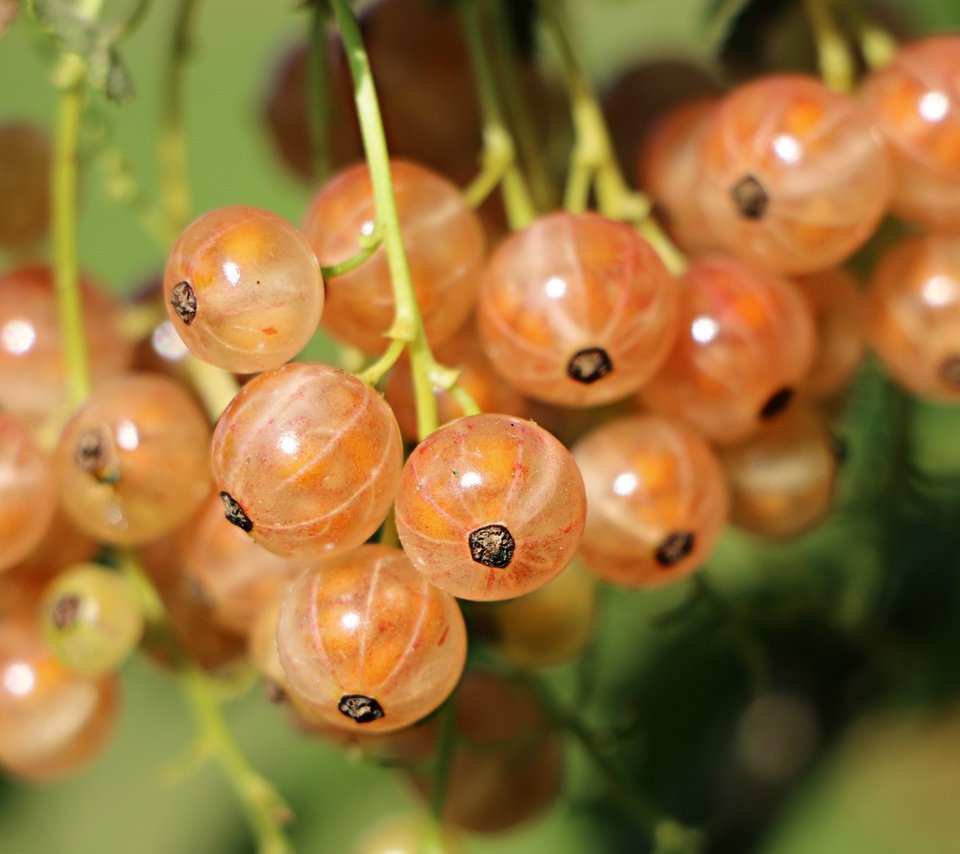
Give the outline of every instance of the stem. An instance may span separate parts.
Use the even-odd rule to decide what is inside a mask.
[[[530,181],[530,186],[539,210],[551,210],[557,205],[556,192],[543,155],[544,146],[534,126],[529,108],[524,102],[523,90],[512,36],[504,11],[504,0],[499,0],[491,5],[493,20],[493,34],[492,45],[496,56],[499,81],[498,91],[502,94],[502,105],[512,131],[519,155]]]
[[[450,773],[456,741],[456,690],[447,700],[441,712],[440,728],[433,772],[431,799],[431,812],[437,823],[441,822],[447,791],[447,785]]]
[[[805,0],[807,13],[815,39],[821,76],[825,85],[836,92],[847,93],[852,91],[854,83],[854,64],[849,47],[838,26],[831,8],[831,0]]]
[[[309,37],[308,60],[309,124],[311,136],[311,147],[315,172],[314,180],[323,181],[331,174],[333,164],[330,133],[332,108],[330,95],[329,50],[326,27],[326,17],[322,3],[316,2],[312,11]]]
[[[232,373],[211,365],[188,353],[184,359],[184,367],[192,385],[199,395],[210,420],[215,423],[238,392],[240,384]]]
[[[158,135],[158,158],[160,175],[161,201],[170,231],[176,235],[188,224],[190,217],[191,201],[184,127],[183,91],[185,71],[184,67],[190,48],[190,33],[197,6],[197,0],[180,0],[176,11],[167,65],[163,76],[161,117]]]
[[[354,255],[338,263],[321,267],[321,273],[325,280],[349,273],[362,265],[380,247],[382,242],[380,236],[375,232],[368,238],[361,238],[361,249]]]
[[[418,435],[423,439],[437,427],[437,413],[431,380],[438,367],[426,339],[403,243],[393,186],[389,158],[381,116],[369,64],[356,18],[347,0],[330,0],[344,44],[354,86],[354,94],[365,152],[372,183],[379,232],[382,236],[392,283],[395,306],[395,318],[387,336],[408,344],[417,406]]]
[[[405,348],[405,341],[393,340],[385,352],[372,364],[357,375],[363,382],[371,386],[376,386],[393,366],[402,354]]]
[[[483,43],[479,10],[477,0],[460,0],[461,21],[477,86],[484,123],[483,171],[465,192],[469,204],[477,207],[497,185],[501,185],[510,228],[517,229],[526,226],[535,218],[536,212],[525,180],[517,165],[514,141],[504,120],[491,67]]]
[[[88,353],[83,320],[83,308],[78,269],[76,220],[79,134],[85,98],[86,76],[78,57],[65,57],[76,61],[72,79],[60,93],[51,191],[52,195],[55,280],[58,314],[67,382],[67,397],[71,409],[77,408],[89,396],[91,384]]]
[[[840,10],[856,33],[862,55],[869,69],[874,70],[885,67],[893,60],[899,50],[896,38],[867,14],[855,0],[841,0]]]
[[[686,260],[651,215],[651,202],[644,194],[631,190],[624,179],[614,153],[603,114],[595,94],[576,57],[556,6],[556,0],[537,0],[542,20],[556,47],[570,99],[575,140],[565,197],[565,209],[579,213],[588,207],[591,186],[596,190],[599,211],[607,217],[631,222],[651,244],[669,270],[675,274],[685,270]]]
[[[666,815],[642,792],[637,789],[633,782],[617,763],[613,762],[601,745],[593,731],[576,715],[561,705],[540,679],[524,673],[523,680],[534,693],[553,722],[575,738],[606,779],[616,797],[635,819],[640,826],[659,842],[668,840],[675,846],[670,850],[695,852],[701,849],[700,834],[692,828],[688,828]]]
[[[260,854],[286,854],[293,851],[281,827],[290,818],[290,811],[274,788],[252,768],[230,731],[222,713],[209,678],[187,657],[172,633],[162,601],[154,586],[131,552],[124,551],[118,554],[119,568],[139,593],[144,614],[151,628],[172,653],[180,686],[198,727],[198,756],[216,760],[243,806],[248,821],[256,837]]]

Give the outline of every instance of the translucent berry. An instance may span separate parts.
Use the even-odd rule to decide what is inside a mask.
[[[656,411],[686,421],[713,442],[728,443],[741,440],[788,406],[799,384],[807,374],[813,360],[815,336],[811,311],[792,283],[773,275],[754,271],[737,261],[719,255],[695,260],[677,285],[680,304],[680,332],[662,370],[642,392],[641,398]]]
[[[25,427],[16,419],[0,412],[0,572],[26,558],[41,542],[51,523],[56,503],[56,484],[52,462],[49,456],[36,445]]]
[[[460,854],[465,849],[451,827],[440,825],[427,810],[393,813],[382,818],[366,829],[350,848],[351,854],[422,854],[429,851],[438,854]]]
[[[180,236],[170,252],[164,276],[164,296],[170,321],[193,353],[202,359],[224,369],[240,373],[250,373],[279,366],[300,352],[318,326],[325,298],[318,262],[306,240],[294,226],[270,211],[254,207],[234,206],[213,210],[193,222]]]
[[[651,246],[629,226],[592,214],[553,213],[504,241],[484,270],[478,312],[479,329],[487,354],[495,369],[521,392],[544,401],[568,406],[591,406],[625,397],[644,385],[662,364],[675,335],[675,291],[672,280]]]
[[[456,826],[478,833],[497,833],[521,824],[546,810],[559,797],[564,771],[562,739],[550,724],[531,690],[522,684],[480,671],[472,671],[464,677],[455,697],[455,744],[444,796],[442,817]],[[433,780],[429,775],[413,774],[413,782],[426,798],[432,796]]]
[[[41,630],[35,620],[7,619],[0,622],[0,767],[20,776],[36,780],[54,779],[70,774],[95,759],[114,730],[119,685],[113,676],[94,681],[71,673],[57,660],[44,641]]]
[[[475,600],[507,599],[533,591],[558,574],[574,556],[583,528],[585,505],[582,480],[571,455],[555,438],[532,422],[494,413],[462,418],[434,432],[412,452],[404,468],[396,498],[396,521],[399,537],[414,566],[434,584],[458,597]]]
[[[575,659],[584,649],[592,637],[597,609],[596,580],[575,560],[556,577],[545,585],[528,594],[496,605],[490,611],[495,647],[505,658],[521,667],[532,668],[559,664]]]
[[[434,710],[444,701],[461,677],[466,655],[466,629],[455,599],[429,584],[412,566],[401,550],[369,544],[302,574],[285,592],[277,629],[277,647],[289,689],[309,705],[317,716],[338,727],[351,729],[361,725],[373,731],[395,730],[408,725]]]
[[[960,402],[960,239],[944,236],[919,236],[906,239],[888,249],[873,272],[867,293],[867,331],[869,343],[894,379],[913,394],[943,401]]]
[[[759,267],[781,273],[807,273],[833,266],[850,255],[873,233],[888,204],[890,171],[886,149],[867,112],[854,99],[832,92],[816,79],[793,75],[773,75],[742,86],[721,102],[702,135],[702,179],[697,190],[712,231],[724,249]]]
[[[699,203],[699,191],[702,177],[700,148],[704,131],[718,104],[718,98],[696,100],[678,107],[667,114],[652,130],[639,154],[638,163],[639,184],[648,194],[665,220],[670,235],[682,250],[697,253],[717,248],[717,240],[712,237],[709,220]]]
[[[391,170],[401,230],[415,292],[429,341],[436,344],[451,337],[465,322],[473,308],[485,247],[483,228],[476,214],[467,206],[457,186],[439,174],[412,162],[393,160]],[[388,344],[384,336],[394,321],[394,299],[385,250],[381,247],[357,268],[327,281],[327,301],[322,324],[336,338],[370,352],[378,352]],[[373,232],[376,215],[369,169],[363,163],[339,173],[316,194],[306,215],[303,229],[322,266],[335,265],[356,255]]]
[[[181,571],[186,582],[194,584],[210,609],[212,618],[226,629],[243,634],[248,632],[258,613],[279,589],[308,566],[316,563],[315,559],[281,557],[264,548],[225,518],[223,501],[218,494],[213,494],[197,512],[191,523],[180,532],[180,549]]]
[[[63,405],[67,383],[59,327],[52,269],[42,266],[16,268],[0,276],[0,407],[34,425],[46,419]],[[132,345],[121,331],[119,305],[86,277],[81,277],[84,330],[94,382],[127,369],[132,356]]]
[[[618,585],[645,587],[673,581],[692,573],[705,562],[728,518],[729,502],[721,465],[707,444],[690,429],[657,416],[622,417],[596,428],[573,447],[573,454],[583,475],[587,493],[588,513],[580,554],[587,566],[603,579]]]
[[[861,89],[862,101],[889,144],[893,169],[892,208],[899,216],[929,229],[955,232],[960,229],[960,57],[960,35],[944,35],[905,44],[890,64],[868,75]]]
[[[783,538],[795,536],[820,520],[828,511],[832,504],[838,461],[835,442],[821,416],[811,409],[797,408],[783,418],[765,425],[759,432],[741,444],[725,449],[722,454],[732,501],[731,521],[741,528],[764,536]]]
[[[144,543],[170,532],[193,515],[210,489],[209,448],[210,429],[203,413],[192,397],[172,380],[152,374],[129,374],[103,383],[77,411],[65,427],[56,452],[56,465],[62,506],[80,529],[106,542],[129,545]]]
[[[91,678],[104,676],[117,669],[136,647],[144,630],[144,619],[136,590],[125,577],[100,565],[89,563],[75,565],[62,573],[50,584],[45,592],[40,612],[46,639],[59,660],[72,672]]]
[[[526,417],[530,408],[527,400],[492,368],[472,324],[468,324],[457,336],[436,348],[434,354],[439,362],[447,367],[458,371],[457,384],[472,397],[481,411],[505,413],[521,418]],[[404,438],[415,442],[418,438],[416,411],[412,376],[408,359],[404,357],[393,368],[384,389],[384,396],[396,415]],[[438,412],[438,423],[445,424],[464,415],[463,409],[450,392],[434,388]]]
[[[812,367],[801,385],[802,391],[816,398],[828,397],[840,391],[851,379],[859,366],[865,349],[864,302],[859,288],[852,275],[842,269],[836,268],[793,279],[798,289],[812,311],[816,333],[815,355]]]
[[[213,474],[229,520],[275,554],[317,557],[354,548],[369,538],[386,517],[395,494],[402,464],[402,441],[394,415],[379,393],[356,378],[321,364],[293,363],[261,374],[244,386],[219,420],[212,443]]]
[[[49,226],[50,212],[50,178],[51,146],[49,136],[41,129],[29,124],[17,122],[0,123],[0,247],[20,247],[45,237]]]

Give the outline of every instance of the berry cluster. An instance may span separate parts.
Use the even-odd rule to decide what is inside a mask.
[[[71,285],[61,262],[12,264],[0,283],[0,768],[33,780],[64,776],[92,760],[112,732],[119,689],[118,668],[137,647],[176,669],[216,671],[241,657],[251,662],[303,730],[407,767],[413,786],[456,828],[502,831],[548,807],[560,795],[562,725],[529,672],[579,657],[593,635],[598,583],[643,590],[676,582],[703,567],[728,522],[767,539],[794,538],[828,514],[843,453],[828,424],[869,345],[896,382],[918,397],[960,401],[960,76],[960,37],[910,42],[851,93],[838,93],[816,78],[786,73],[752,80],[719,97],[678,105],[652,132],[638,156],[638,183],[653,204],[621,183],[601,124],[606,159],[593,165],[591,211],[568,190],[565,210],[505,194],[510,234],[495,206],[471,204],[455,159],[479,144],[478,115],[496,125],[496,110],[465,100],[471,123],[407,108],[395,64],[404,65],[425,36],[423,80],[435,89],[463,86],[470,73],[460,39],[451,14],[396,0],[372,11],[365,35],[395,157],[378,159],[375,111],[327,127],[327,163],[342,167],[316,187],[299,227],[258,206],[221,206],[178,230],[161,277],[138,306],[121,304],[86,274],[73,282],[91,389],[77,397],[58,295]],[[49,143],[42,131],[7,123],[0,132],[0,245],[28,259],[48,228]],[[304,178],[315,180],[303,52],[284,64],[265,111],[282,154]],[[864,292],[843,265],[868,241],[888,213],[923,231],[886,246]],[[374,360],[364,371],[296,359],[318,332]],[[330,103],[353,118],[346,50],[324,35]],[[524,90],[544,87],[527,60],[518,66]],[[513,154],[491,185],[508,184],[522,157]],[[354,52],[346,2],[335,15]],[[358,131],[367,145],[367,161],[353,164]],[[540,98],[546,123],[555,93]]]

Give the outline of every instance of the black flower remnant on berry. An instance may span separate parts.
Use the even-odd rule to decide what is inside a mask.
[[[735,183],[731,190],[731,196],[741,216],[751,220],[759,220],[763,218],[769,203],[769,197],[766,191],[758,179],[751,175],[746,175]]]
[[[759,415],[761,419],[768,419],[782,412],[790,403],[795,393],[793,388],[784,386],[773,394],[760,409]]]
[[[567,374],[573,380],[586,384],[591,384],[603,378],[613,370],[613,364],[608,354],[604,349],[596,347],[582,349],[573,354],[567,363]]]
[[[252,531],[254,526],[252,521],[246,514],[239,504],[229,493],[222,491],[220,495],[225,507],[225,517],[230,522],[248,533]]]
[[[385,713],[382,707],[376,699],[363,695],[343,695],[338,704],[338,710],[344,715],[359,724],[369,723],[384,717]]]
[[[59,630],[65,630],[72,626],[76,621],[80,608],[81,600],[76,594],[69,594],[59,598],[55,604],[51,614],[53,625]]]
[[[196,296],[190,284],[186,281],[181,281],[174,286],[171,291],[170,303],[177,315],[185,325],[190,325],[193,321],[195,317],[197,309],[197,301]]]
[[[695,535],[689,531],[678,531],[670,534],[664,539],[656,550],[655,557],[658,564],[665,568],[671,567],[687,556],[693,549],[695,542]]]
[[[515,550],[515,541],[509,530],[504,525],[492,524],[476,529],[468,535],[468,542],[473,560],[486,566],[497,568],[505,568],[510,564]]]
[[[960,388],[960,355],[952,355],[943,360],[939,369],[939,375],[943,382],[955,389]]]
[[[106,428],[102,427],[89,427],[78,438],[74,453],[74,460],[81,469],[91,475],[100,483],[109,484],[118,482],[120,478],[119,463],[116,458],[111,438]]]

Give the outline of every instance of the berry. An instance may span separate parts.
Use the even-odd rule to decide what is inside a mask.
[[[787,538],[795,536],[819,521],[827,512],[832,504],[838,461],[835,442],[821,416],[811,409],[797,408],[783,418],[763,426],[759,432],[743,443],[723,450],[722,456],[732,500],[731,522],[744,529],[768,537]]]
[[[42,622],[46,640],[57,657],[70,671],[89,678],[104,676],[117,669],[136,647],[144,630],[144,620],[136,592],[124,577],[96,564],[88,563],[72,566],[57,577],[46,589],[41,606]]]
[[[394,415],[379,393],[356,378],[321,364],[293,363],[261,374],[245,385],[227,408],[216,427],[212,444],[213,474],[229,520],[275,554],[318,557],[355,548],[369,538],[386,517],[395,494],[402,464],[402,440]]]
[[[0,412],[0,572],[23,560],[41,543],[51,523],[56,503],[56,484],[51,459],[32,440],[26,428],[16,419]]]
[[[59,330],[53,272],[48,266],[28,266],[13,269],[0,276],[0,407],[33,425],[53,415],[62,406],[66,388],[66,374]],[[119,306],[86,276],[81,276],[84,331],[94,383],[125,370],[132,359],[132,347],[121,331]]]
[[[960,239],[933,235],[907,238],[885,251],[870,280],[867,295],[866,321],[868,341],[888,371],[898,383],[915,395],[943,401],[960,401]]]
[[[479,330],[487,354],[496,371],[522,392],[536,399],[567,406],[592,406],[626,397],[648,382],[665,358],[675,335],[676,298],[673,282],[651,246],[629,226],[594,214],[553,213],[507,239],[490,260],[483,274],[478,312]]]
[[[887,207],[891,172],[885,147],[867,112],[853,99],[830,91],[818,80],[797,75],[775,75],[741,86],[722,101],[703,132],[701,147],[701,178],[697,191],[712,232],[724,249],[759,267],[782,273],[809,273],[835,265],[853,253],[875,229]]]
[[[316,331],[325,298],[318,262],[306,240],[294,227],[272,212],[255,207],[233,206],[213,210],[193,222],[178,238],[170,253],[164,275],[164,296],[168,315],[178,334],[196,356],[221,368],[242,374],[279,366],[297,354]]]
[[[396,524],[400,540],[413,565],[437,586],[458,597],[475,600],[495,600],[515,597],[536,589],[558,574],[574,556],[582,532],[585,512],[583,482],[571,455],[555,438],[534,423],[499,414],[484,414],[462,418],[434,432],[413,451],[404,467],[396,499]]]
[[[192,397],[172,380],[154,374],[129,374],[106,381],[94,391],[68,422],[60,438],[55,459],[61,501],[66,512],[81,530],[108,543],[134,545],[154,540],[175,529],[195,513],[210,489],[209,453],[210,429],[203,413]]]
[[[379,545],[367,545],[306,571],[287,588],[280,610],[277,631],[277,648],[288,688],[320,721],[349,730],[361,725],[373,732],[401,729],[437,709],[459,681],[465,663],[467,635],[462,616],[454,598],[436,588],[414,570],[401,550]]]
[[[45,237],[49,227],[50,211],[50,178],[51,144],[47,133],[32,125],[16,122],[0,123],[0,247],[20,247]]]
[[[889,145],[893,170],[892,206],[895,213],[912,222],[933,230],[958,231],[960,210],[960,35],[945,35],[913,42],[902,46],[893,62],[869,75],[862,86],[861,99]]]
[[[790,403],[796,389],[809,370],[814,354],[814,332],[812,314],[793,284],[774,275],[758,272],[731,258],[712,256],[694,261],[678,283],[681,330],[662,370],[640,395],[643,401],[660,413],[686,421],[714,443],[737,442],[754,432],[764,420],[774,417]]]
[[[704,563],[728,519],[729,501],[721,465],[707,444],[690,429],[657,416],[635,415],[610,421],[593,430],[573,447],[573,455],[583,475],[587,493],[588,513],[580,554],[589,569],[608,582],[633,587],[646,587],[674,581],[690,574]]]
[[[119,688],[114,676],[93,681],[72,673],[61,664],[47,647],[37,622],[20,617],[0,620],[0,767],[20,776],[35,780],[62,778],[88,764],[99,754],[114,728]]]
[[[478,217],[466,204],[457,187],[441,175],[412,162],[392,160],[391,169],[400,225],[414,289],[428,339],[435,345],[451,337],[465,323],[472,310],[485,249],[484,231]],[[327,284],[327,301],[322,325],[335,337],[373,354],[385,348],[387,342],[384,336],[394,321],[395,306],[385,249],[380,247],[356,269],[330,279]],[[303,230],[322,266],[335,265],[356,255],[372,233],[376,214],[369,169],[363,163],[339,173],[315,195],[305,217]]]

